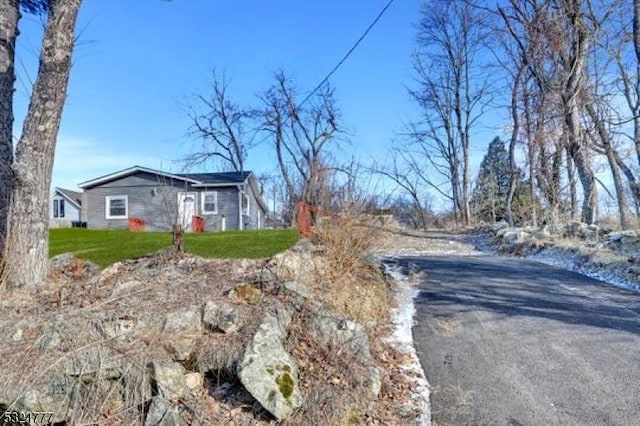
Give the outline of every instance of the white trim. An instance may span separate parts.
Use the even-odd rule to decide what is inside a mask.
[[[54,189],[54,193],[53,197],[58,196],[62,197],[67,200],[73,205],[79,209],[81,209],[81,205],[76,201],[67,196],[67,195],[59,189],[62,189],[57,187]]]
[[[202,215],[213,215],[218,214],[218,195],[217,191],[203,191],[205,192],[201,192],[201,201],[200,210]],[[214,203],[215,207],[214,211],[206,211],[205,208],[205,197],[208,195],[214,195],[215,199]]]
[[[243,197],[243,203],[244,205],[244,198],[246,198],[246,212],[243,205],[243,208],[242,214],[246,216],[250,216],[250,203],[251,197],[245,192],[242,193]]]
[[[65,219],[66,215],[66,206],[64,205],[67,197],[55,196],[52,199],[52,215],[51,217],[55,219]],[[60,214],[61,210],[63,214],[61,216]],[[60,208],[61,204],[62,201],[62,208]]]
[[[143,172],[163,176],[172,179],[176,179],[187,182],[197,184],[202,182],[181,176],[139,166],[133,166],[133,167],[116,172],[83,182],[78,185],[79,188],[93,187],[101,183],[113,180],[133,174],[137,172]]]
[[[236,182],[228,182],[226,183],[198,183],[191,185],[195,188],[220,187],[233,187],[238,185],[238,183]],[[246,179],[244,182],[246,183]]]
[[[109,196],[105,196],[105,219],[128,219],[128,195],[111,195]],[[124,199],[125,203],[125,212],[124,216],[112,216],[110,213],[110,201],[118,199]]]

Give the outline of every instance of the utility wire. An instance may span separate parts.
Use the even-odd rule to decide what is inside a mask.
[[[373,21],[355,43],[351,48],[326,76],[304,99],[298,106],[298,108],[302,107],[331,77],[344,63],[349,57],[352,54],[382,17],[392,4],[396,0],[389,0]]]

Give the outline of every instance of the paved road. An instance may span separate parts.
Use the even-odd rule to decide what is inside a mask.
[[[413,331],[419,357],[432,388],[432,417],[436,425],[617,425],[640,426],[640,295],[612,287],[581,275],[529,261],[491,257],[451,257],[404,258],[399,261],[402,266],[424,272],[416,302],[416,325]]]

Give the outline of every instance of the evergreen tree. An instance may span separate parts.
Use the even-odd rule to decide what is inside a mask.
[[[509,162],[508,153],[502,140],[497,136],[489,145],[486,153],[481,163],[478,177],[472,195],[472,208],[474,213],[475,219],[487,222],[493,222],[502,220],[504,216],[505,198],[509,188]]]

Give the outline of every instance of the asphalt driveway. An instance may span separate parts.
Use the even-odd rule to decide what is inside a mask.
[[[640,295],[613,287],[581,275],[531,261],[483,256],[404,257],[398,261],[401,266],[419,273],[419,294],[416,299],[416,325],[413,331],[417,352],[432,388],[432,418],[436,425],[640,425]]]

